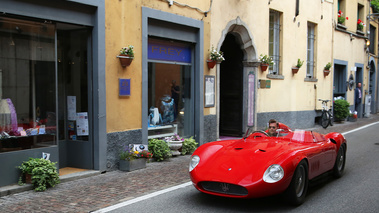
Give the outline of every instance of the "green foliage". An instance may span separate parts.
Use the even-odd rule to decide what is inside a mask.
[[[60,183],[59,176],[55,166],[56,162],[52,162],[48,160],[41,158],[30,158],[28,159],[30,160],[22,162],[21,166],[16,167],[21,170],[23,174],[30,174],[32,179],[32,183],[34,187],[35,191],[44,191],[49,187],[53,187],[57,184]],[[20,177],[19,184],[23,185],[23,183]]]
[[[350,105],[348,101],[341,99],[337,100],[335,100],[334,105],[334,117],[337,119],[341,120],[345,119],[349,116],[350,112],[349,111],[349,107]]]
[[[149,153],[150,151],[153,155],[153,158],[157,161],[163,161],[163,160],[171,157],[171,151],[168,145],[164,140],[154,139],[150,139],[149,142],[148,147]]]
[[[324,70],[330,70],[330,69],[332,65],[329,61],[324,68]]]
[[[263,55],[261,54],[259,58],[259,61],[263,64],[269,64],[269,66],[272,66],[274,63],[273,58],[268,56],[269,55]]]
[[[371,6],[373,10],[373,13],[379,13],[379,0],[371,0]]]
[[[303,66],[304,61],[302,61],[299,59],[298,58],[296,66],[297,68],[301,68],[302,64]]]
[[[198,144],[195,140],[194,138],[193,140],[193,136],[189,138],[184,140],[182,144],[182,149],[181,153],[182,155],[189,154],[193,153],[196,149]]]

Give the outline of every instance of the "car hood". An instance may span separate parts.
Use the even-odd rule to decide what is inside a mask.
[[[299,144],[277,139],[270,138],[268,139],[260,139],[259,142],[255,141],[245,140],[242,139],[234,142],[217,143],[213,145],[218,147],[218,150],[212,154],[208,153],[204,155],[199,153],[200,158],[200,162],[196,169],[196,174],[201,174],[203,181],[211,181],[226,182],[241,185],[251,184],[261,180],[266,169],[273,164],[281,164],[285,158],[286,159],[285,155],[290,155],[290,153],[294,152],[294,147],[299,145]],[[211,145],[207,148],[212,149]]]

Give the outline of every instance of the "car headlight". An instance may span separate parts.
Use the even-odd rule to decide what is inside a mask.
[[[274,183],[282,179],[284,175],[284,171],[282,167],[280,165],[274,164],[270,166],[269,166],[265,172],[263,176],[263,180],[268,183]]]
[[[191,156],[191,157],[189,165],[189,172],[190,172],[199,164],[200,158],[199,156],[195,155]]]

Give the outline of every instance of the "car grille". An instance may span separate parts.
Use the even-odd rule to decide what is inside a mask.
[[[201,182],[200,184],[203,189],[207,191],[225,194],[242,196],[246,196],[248,193],[247,189],[241,186],[227,183],[216,182],[204,181],[205,182]]]

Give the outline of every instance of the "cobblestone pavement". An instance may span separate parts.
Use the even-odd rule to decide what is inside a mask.
[[[190,156],[186,155],[171,158],[169,161],[161,162],[152,162],[147,164],[147,168],[131,172],[114,171],[82,179],[66,182],[59,184],[54,188],[51,188],[44,192],[27,191],[16,194],[0,197],[0,212],[4,213],[23,212],[89,212],[93,211],[147,194],[177,185],[190,181],[188,173],[188,165]],[[356,122],[351,122],[337,123],[333,126],[325,129],[318,125],[310,130],[316,131],[324,134],[330,132],[345,132],[372,123],[379,121],[379,113],[366,118],[361,118]]]

